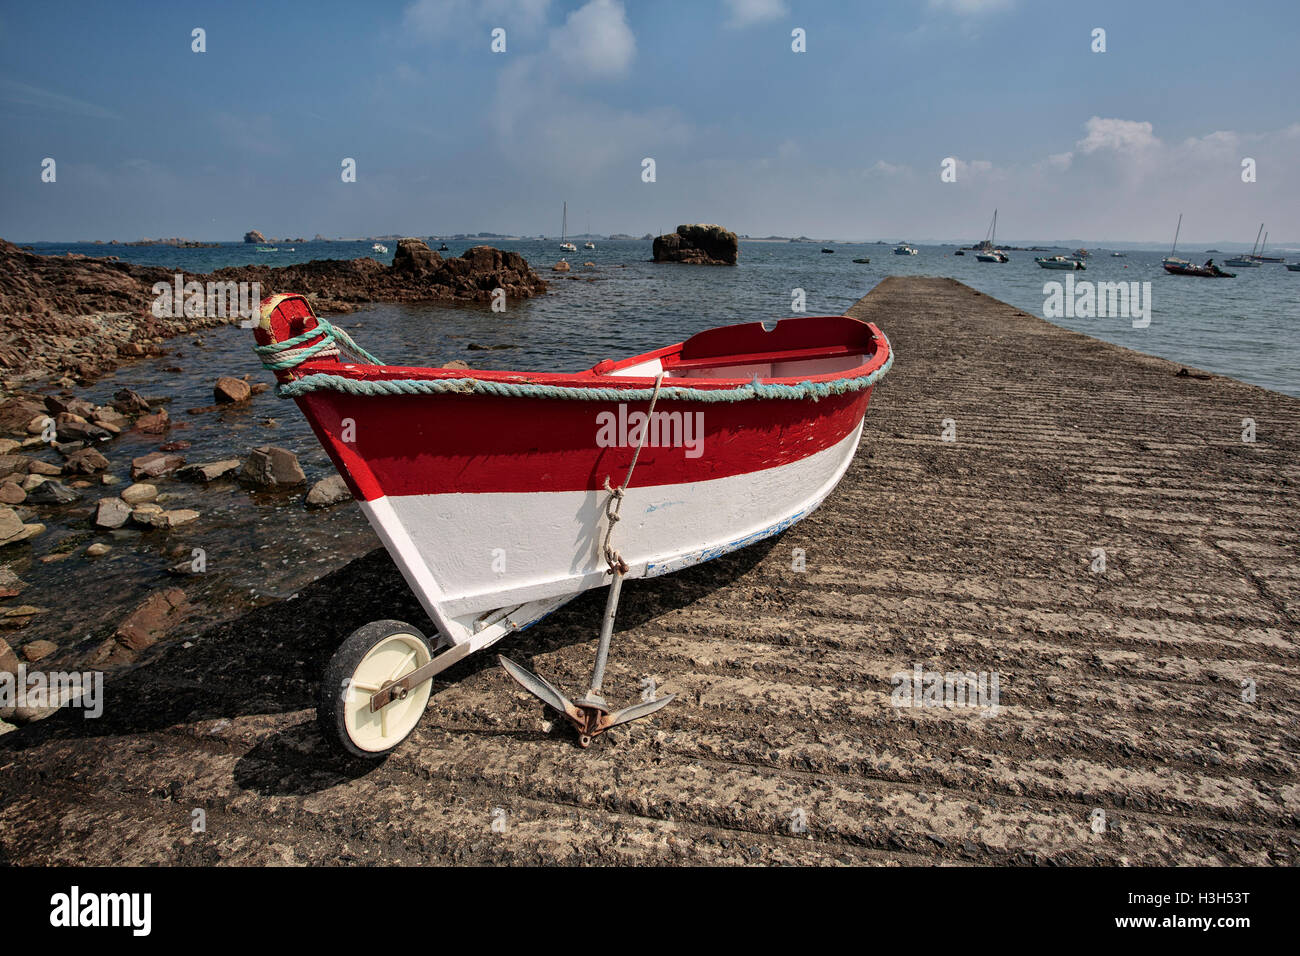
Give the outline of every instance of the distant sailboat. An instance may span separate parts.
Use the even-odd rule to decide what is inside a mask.
[[[563,208],[562,231],[562,240],[560,247],[562,251],[576,252],[577,248],[575,244],[567,241],[567,202],[565,202]]]
[[[1255,242],[1249,255],[1231,258],[1225,261],[1225,264],[1229,266],[1246,268],[1259,266],[1260,262],[1256,255],[1259,250],[1260,236],[1263,232],[1263,223],[1261,223]]]
[[[986,238],[977,248],[977,260],[981,262],[1006,263],[1010,259],[1001,250],[997,249],[995,244],[997,215],[997,209],[995,209],[989,232],[986,234]]]
[[[1180,213],[1173,244],[1170,255],[1163,259],[1162,262],[1168,272],[1171,265],[1177,267],[1192,265],[1189,261],[1178,257],[1175,254],[1181,227],[1182,214]]]
[[[1213,265],[1212,260],[1201,266],[1195,265],[1188,261],[1175,256],[1176,248],[1181,225],[1181,213],[1175,236],[1173,248],[1170,255],[1162,260],[1163,267],[1168,274],[1182,276],[1216,278],[1236,278],[1236,273],[1223,271],[1217,266]]]
[[[1263,254],[1267,244],[1268,232],[1264,232],[1263,242],[1260,247],[1258,255],[1252,256],[1257,262],[1278,263],[1284,263],[1284,257],[1268,257]]]
[[[589,238],[584,243],[584,248],[592,250],[596,248],[595,244],[590,239],[591,232],[590,225],[590,220],[588,216],[586,233]]]

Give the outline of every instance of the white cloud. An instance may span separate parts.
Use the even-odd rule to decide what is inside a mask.
[[[613,107],[597,99],[604,86],[593,81],[617,80],[627,74],[636,56],[636,38],[627,23],[623,4],[614,0],[590,0],[550,31],[546,53],[518,56],[500,74],[491,119],[504,153],[516,163],[554,178],[571,179],[576,175],[591,176],[624,163],[631,181],[637,181],[643,156],[662,158],[689,138],[689,128],[676,109],[668,108],[630,110]]]
[[[779,18],[787,15],[789,11],[784,0],[722,0],[729,12],[728,27],[741,28],[757,23]]]
[[[617,0],[592,0],[570,14],[563,25],[550,33],[549,49],[573,76],[581,79],[619,77],[626,74],[636,54],[635,38],[627,23],[623,4]]]
[[[1097,117],[1093,116],[1085,123],[1086,136],[1075,144],[1080,151],[1087,154],[1105,150],[1123,153],[1142,152],[1161,145],[1160,141],[1154,136],[1153,125],[1149,122]]]
[[[1069,151],[1049,155],[1046,161],[1046,165],[1053,169],[1065,171],[1069,169],[1073,160],[1073,152]]]

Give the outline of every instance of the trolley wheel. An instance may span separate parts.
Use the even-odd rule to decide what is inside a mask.
[[[382,620],[370,623],[356,630],[342,643],[329,662],[319,689],[317,712],[318,722],[325,738],[351,756],[374,759],[383,757],[402,742],[415,728],[422,716],[432,692],[432,681],[427,681],[410,690],[404,699],[394,699],[375,713],[370,710],[370,697],[387,684],[402,677],[428,662],[432,656],[430,644],[419,630],[401,621]]]

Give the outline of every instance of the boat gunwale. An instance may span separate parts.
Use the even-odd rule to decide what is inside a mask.
[[[286,380],[293,381],[315,375],[331,375],[358,381],[470,381],[583,389],[612,389],[634,391],[655,388],[657,375],[629,376],[610,374],[622,369],[679,355],[688,340],[612,362],[606,360],[580,372],[531,372],[466,368],[450,369],[426,366],[374,365],[340,362],[333,358],[306,360],[289,372]],[[870,341],[864,344],[866,361],[856,367],[821,374],[772,377],[704,377],[664,378],[664,389],[732,390],[754,384],[756,379],[762,385],[826,384],[868,376],[878,371],[889,362],[892,352],[888,340],[875,324],[846,316],[801,316],[797,319],[845,319],[861,325],[870,332]],[[717,356],[722,365],[729,356]],[[759,325],[763,323],[746,323],[740,325]],[[841,343],[823,343],[828,347]],[[739,353],[741,359],[750,353]]]

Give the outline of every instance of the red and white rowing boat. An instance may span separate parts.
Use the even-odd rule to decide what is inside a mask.
[[[264,363],[275,370],[282,395],[293,397],[439,632],[436,645],[400,622],[380,622],[357,631],[335,656],[322,698],[322,719],[350,753],[375,755],[391,749],[412,730],[428,699],[432,674],[534,622],[584,591],[612,583],[607,625],[623,578],[650,577],[689,567],[778,533],[814,510],[837,484],[854,456],[872,389],[892,361],[888,342],[875,326],[846,316],[802,317],[708,329],[681,343],[570,375],[381,365],[292,294],[265,299],[256,336]],[[595,714],[521,668],[504,662],[517,680],[571,718],[587,743],[615,715]],[[600,707],[598,671],[586,700]],[[609,638],[603,632],[599,672]]]

